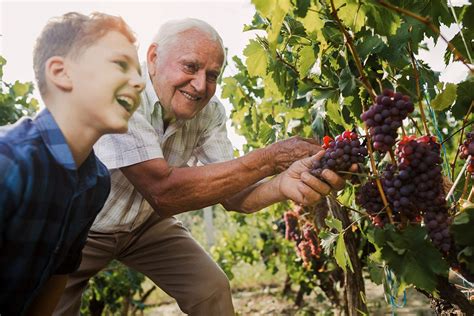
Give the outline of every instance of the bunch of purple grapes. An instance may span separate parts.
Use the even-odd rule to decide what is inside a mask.
[[[334,140],[326,135],[324,138],[323,148],[327,150],[322,158],[314,163],[311,172],[316,177],[320,178],[323,170],[328,169],[338,172],[339,171],[348,171],[353,163],[363,163],[368,153],[367,149],[359,142],[358,136],[355,132],[345,131]]]
[[[406,137],[400,142],[396,152],[400,171],[399,176],[406,182],[409,187],[409,196],[412,196],[415,207],[425,212],[431,209],[436,209],[445,204],[443,186],[442,172],[440,152],[440,145],[436,142],[436,138],[432,136],[423,136],[417,139],[413,136]]]
[[[405,179],[408,183],[414,187],[411,194],[411,200],[416,210],[423,212],[424,221],[430,237],[434,245],[444,253],[448,253],[451,245],[451,240],[449,232],[450,218],[448,213],[449,209],[445,199],[445,195],[443,185],[440,151],[441,147],[434,136],[424,136],[417,138],[411,136],[405,138],[400,142],[396,152],[399,163],[399,175]]]
[[[412,113],[414,110],[414,106],[409,97],[399,92],[395,93],[393,90],[385,89],[382,94],[376,97],[376,104],[372,105],[368,110],[362,113],[361,118],[366,124],[369,129],[369,133],[372,137],[374,150],[381,152],[387,152],[396,142],[398,128],[402,126],[402,121],[407,117],[408,113]]]
[[[400,220],[404,216],[410,221],[419,221],[420,210],[418,210],[413,202],[413,196],[416,188],[411,179],[405,171],[399,171],[395,165],[388,164],[383,172],[382,183],[383,189],[390,207],[393,212],[394,220]]]
[[[469,157],[469,161],[467,169],[473,179],[474,179],[474,132],[470,132],[466,134],[466,138],[462,145],[460,147],[460,158],[463,159],[468,159]]]
[[[384,205],[381,197],[377,188],[375,180],[373,180],[365,183],[358,188],[356,194],[356,204],[365,209],[369,215],[372,222],[376,227],[382,227],[389,222],[388,218],[383,210],[384,210]]]
[[[426,212],[424,216],[424,221],[428,231],[431,240],[434,246],[441,250],[444,253],[448,253],[451,248],[451,239],[449,229],[452,220],[448,213],[448,207],[445,205],[435,209]]]

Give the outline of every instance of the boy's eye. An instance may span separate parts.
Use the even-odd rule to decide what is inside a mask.
[[[122,68],[122,70],[126,70],[128,69],[128,65],[127,62],[119,60],[114,62],[118,65],[119,65],[120,68]]]

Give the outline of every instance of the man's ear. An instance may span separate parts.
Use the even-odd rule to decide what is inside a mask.
[[[72,90],[72,81],[68,73],[66,62],[64,58],[59,56],[53,56],[46,61],[45,66],[45,76],[47,80],[57,87],[62,90],[68,91]]]
[[[157,54],[157,49],[158,45],[156,43],[152,43],[149,47],[147,51],[147,65],[148,71],[151,76],[155,75],[156,69],[155,70],[156,65],[156,61],[158,57]]]

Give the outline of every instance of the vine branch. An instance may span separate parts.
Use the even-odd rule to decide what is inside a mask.
[[[354,43],[352,37],[345,28],[342,23],[338,16],[337,11],[334,4],[334,0],[331,0],[332,15],[333,15],[341,31],[346,39],[346,43],[353,57],[360,75],[361,81],[368,92],[374,104],[376,101],[376,94],[368,79],[365,75],[362,64],[361,60],[355,48]],[[388,203],[387,199],[383,190],[382,184],[379,178],[375,162],[373,155],[373,150],[370,136],[368,132],[367,124],[364,124],[364,128],[367,138],[367,146],[369,154],[370,162],[372,171],[376,179],[376,184],[384,205],[387,210],[388,217],[391,224],[394,224],[393,220],[392,211]],[[365,106],[363,103],[363,110],[366,111]]]

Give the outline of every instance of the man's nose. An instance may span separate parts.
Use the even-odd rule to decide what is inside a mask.
[[[204,71],[199,71],[201,72],[196,73],[192,81],[191,80],[191,84],[197,92],[201,92],[199,93],[205,92],[206,86],[206,75]]]

